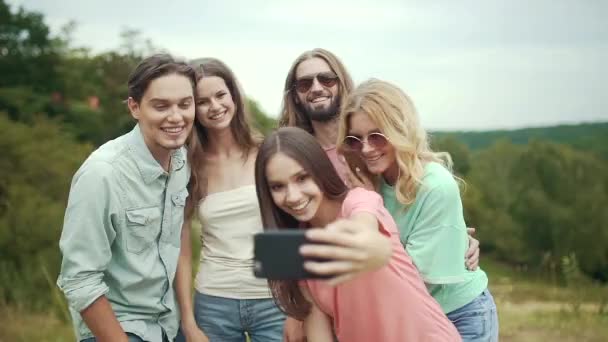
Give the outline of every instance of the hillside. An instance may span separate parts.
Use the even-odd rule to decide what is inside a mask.
[[[511,130],[475,131],[436,131],[431,133],[435,139],[449,136],[453,136],[464,143],[472,150],[480,150],[488,147],[498,140],[505,139],[510,141],[515,144],[526,144],[531,140],[535,139],[546,140],[558,143],[569,145],[577,149],[595,152],[603,158],[608,160],[608,122],[598,122],[594,123],[586,123],[570,125],[563,125],[543,127],[527,128]]]

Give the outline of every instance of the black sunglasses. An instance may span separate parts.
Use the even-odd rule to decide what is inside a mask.
[[[343,142],[344,147],[351,151],[358,152],[362,150],[365,143],[374,148],[382,148],[386,146],[389,140],[386,136],[379,132],[373,132],[362,138],[350,135],[345,138]]]
[[[322,72],[317,74],[304,76],[296,80],[294,86],[298,93],[305,93],[310,90],[313,84],[315,77],[321,85],[328,88],[334,86],[338,82],[339,78],[335,73],[331,72]]]

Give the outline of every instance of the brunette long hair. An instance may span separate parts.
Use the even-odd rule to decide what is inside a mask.
[[[250,116],[244,93],[236,77],[230,68],[220,60],[213,58],[201,58],[190,63],[194,69],[197,82],[206,77],[218,77],[224,80],[233,100],[235,108],[235,114],[230,123],[230,129],[236,143],[243,153],[243,161],[246,161],[251,151],[257,147],[261,140],[261,135],[250,125]],[[192,169],[189,187],[190,194],[187,200],[185,214],[187,219],[191,218],[197,203],[206,196],[207,186],[207,180],[204,170],[205,150],[209,143],[209,136],[206,129],[197,118],[194,122],[194,126],[187,145],[188,149],[188,158]]]
[[[263,224],[265,230],[290,229],[298,229],[300,223],[293,217],[282,210],[274,203],[266,176],[266,170],[269,160],[278,153],[282,153],[296,161],[310,175],[322,192],[325,197],[331,200],[343,200],[347,193],[348,189],[337,173],[325,152],[314,137],[302,129],[295,127],[285,127],[279,129],[268,136],[260,146],[255,165],[255,176],[257,193]],[[273,296],[279,307],[289,316],[303,320],[309,313],[310,305],[301,293],[297,280],[282,280],[280,281],[269,281]]]

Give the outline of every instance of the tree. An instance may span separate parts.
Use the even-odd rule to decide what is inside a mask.
[[[3,156],[0,160],[0,277],[1,301],[41,307],[48,305],[52,298],[40,294],[42,289],[48,289],[54,284],[49,284],[42,271],[43,266],[53,277],[57,274],[60,263],[59,251],[57,247],[63,220],[63,215],[71,178],[77,168],[92,149],[91,145],[75,143],[70,135],[63,132],[57,122],[40,116],[28,125],[10,120],[5,114],[0,113],[0,147],[3,151]]]
[[[437,152],[448,152],[452,158],[453,164],[453,169],[456,174],[460,176],[466,176],[470,169],[471,165],[471,156],[469,148],[461,141],[452,135],[445,135],[431,141],[433,150]]]
[[[13,13],[5,0],[0,0],[0,76],[0,87],[26,86],[30,87],[36,91],[49,93],[61,90],[55,67],[59,58],[49,34],[49,28],[44,22],[41,14],[27,11],[22,8]]]
[[[272,129],[276,128],[277,124],[275,119],[269,117],[260,109],[258,104],[255,100],[251,99],[247,99],[247,104],[251,118],[253,122],[254,127],[260,131],[263,135],[267,135]]]

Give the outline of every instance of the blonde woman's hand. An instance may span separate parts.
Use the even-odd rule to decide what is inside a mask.
[[[354,173],[350,167],[347,159],[344,155],[340,155],[341,160],[344,165],[344,169],[346,170],[346,177],[345,182],[348,187],[352,189],[352,188],[359,187],[364,188],[373,192],[375,189],[374,185],[371,179],[356,165]]]
[[[476,270],[479,264],[480,254],[480,247],[479,249],[480,244],[479,240],[475,239],[473,236],[475,233],[476,229],[469,227],[467,229],[469,244],[467,251],[465,255],[465,264],[468,270],[472,271]]]
[[[362,213],[368,217],[362,222],[361,220],[343,219],[334,222],[323,228],[312,228],[307,231],[306,236],[311,242],[320,244],[307,244],[301,247],[300,251],[303,256],[309,258],[329,259],[326,261],[306,261],[304,266],[308,271],[316,274],[333,276],[327,281],[332,285],[336,285],[346,281],[363,272],[376,270],[387,264],[392,253],[392,247],[390,239],[378,231],[378,225],[376,219],[370,214]]]
[[[347,186],[350,188],[360,187],[371,191],[375,190],[374,186],[370,178],[365,175],[363,171],[357,166],[355,169],[356,174],[349,168],[347,168]]]

